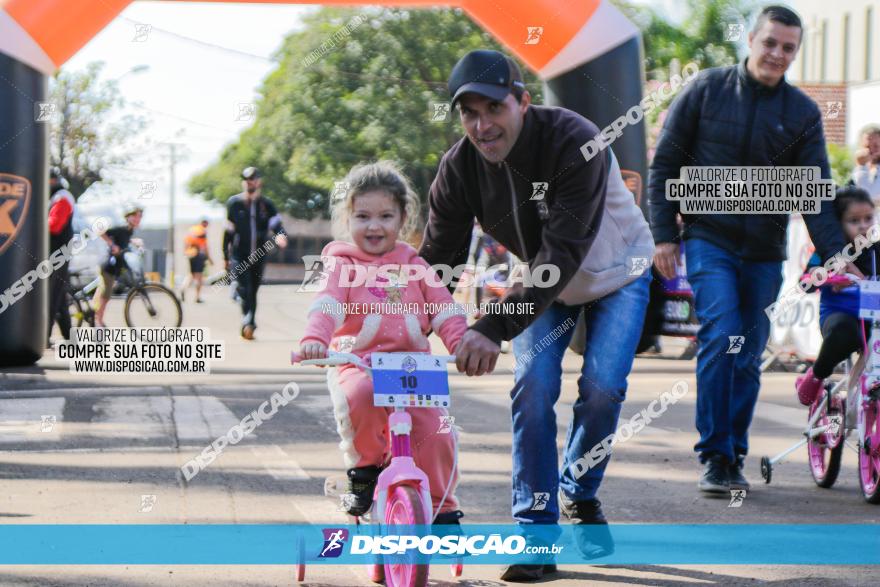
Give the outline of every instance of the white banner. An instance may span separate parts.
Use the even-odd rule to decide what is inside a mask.
[[[805,296],[792,308],[771,324],[770,344],[778,347],[791,348],[802,358],[815,359],[821,345],[822,339],[819,327],[819,292]],[[789,222],[787,249],[788,258],[783,264],[783,283],[781,291],[788,291],[797,284],[814,250],[813,246],[803,219],[800,215],[792,215]]]

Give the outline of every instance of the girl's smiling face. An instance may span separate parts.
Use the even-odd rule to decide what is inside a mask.
[[[395,245],[404,221],[404,216],[400,207],[392,196],[384,191],[377,190],[364,193],[354,197],[351,216],[349,222],[350,233],[355,244],[362,250],[370,254],[379,256],[391,251]]]
[[[874,222],[875,210],[872,205],[865,202],[854,202],[847,207],[841,218],[841,224],[848,240],[851,242],[859,235],[866,236],[869,228]]]

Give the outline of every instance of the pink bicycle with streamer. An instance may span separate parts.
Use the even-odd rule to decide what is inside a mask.
[[[863,498],[869,503],[880,504],[880,281],[861,278],[848,274],[844,276],[831,276],[826,283],[830,285],[858,284],[860,292],[859,318],[871,324],[871,336],[866,337],[863,326],[862,336],[864,345],[857,361],[846,360],[844,377],[826,381],[824,388],[810,407],[803,439],[775,457],[761,457],[761,474],[767,484],[771,482],[774,465],[795,450],[806,444],[811,475],[818,487],[831,488],[838,478],[844,445],[858,453],[859,482]],[[857,434],[857,443],[854,447],[847,439],[854,430]]]
[[[435,520],[439,511],[433,513],[429,482],[426,474],[416,465],[412,455],[410,440],[413,423],[407,408],[430,407],[430,402],[426,405],[402,405],[398,402],[389,416],[389,423],[391,460],[378,477],[374,494],[373,506],[367,521],[353,515],[353,523],[360,526],[369,521],[382,527],[406,525],[427,526]],[[368,566],[368,574],[371,581],[380,583],[384,580],[387,587],[425,587],[428,582],[428,564],[415,564],[413,557],[403,556],[381,558]],[[352,364],[373,375],[374,369],[355,354],[344,352],[330,352],[327,358],[305,360],[297,353],[291,354],[291,364],[326,366],[337,366]],[[442,373],[446,378],[445,364],[455,362],[455,357],[448,355],[429,355],[421,353],[382,353],[373,355],[388,358],[399,357],[404,365],[416,365],[416,359],[423,360],[427,359],[438,367],[443,366]],[[306,562],[305,546],[301,538],[298,546],[297,581],[304,581]],[[413,366],[404,377],[402,384],[412,390],[418,387],[419,371]],[[461,575],[463,566],[460,559],[455,559],[451,566],[451,573],[455,578]],[[451,476],[457,467],[457,446]],[[439,502],[444,504],[450,487],[447,482],[447,492]]]

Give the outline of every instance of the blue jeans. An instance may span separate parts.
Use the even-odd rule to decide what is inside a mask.
[[[555,524],[559,518],[557,494],[559,488],[576,501],[591,499],[596,495],[609,459],[607,458],[577,479],[569,469],[571,463],[581,458],[615,430],[627,387],[627,377],[631,369],[637,344],[641,334],[649,295],[650,270],[641,277],[611,294],[582,306],[567,306],[555,303],[513,341],[513,350],[516,356],[515,385],[511,392],[513,433],[512,514],[517,523]],[[567,434],[562,471],[558,470],[557,427],[554,406],[560,394],[563,356],[574,331],[573,324],[583,308],[586,327],[586,343],[581,375],[578,381],[578,397],[573,406],[573,418]],[[565,331],[552,341],[556,327]]]
[[[760,360],[769,336],[770,323],[764,309],[776,301],[782,282],[782,262],[752,262],[742,260],[739,256],[705,240],[691,238],[685,242],[687,277],[694,292],[696,314],[701,326],[698,332],[699,349],[697,355],[697,402],[696,425],[701,437],[695,448],[703,462],[719,454],[730,460],[748,453],[748,433],[760,387]],[[730,336],[744,336],[739,353],[732,352]]]

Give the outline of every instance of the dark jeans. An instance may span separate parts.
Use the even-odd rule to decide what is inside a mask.
[[[836,312],[827,316],[821,325],[823,340],[819,353],[813,367],[813,373],[816,378],[824,379],[830,376],[837,365],[846,359],[853,353],[861,349],[863,345],[862,326],[859,319],[849,314],[841,312]]]
[[[703,239],[688,239],[685,244],[687,276],[694,293],[695,309],[700,325],[698,333],[699,349],[697,355],[697,410],[696,421],[700,439],[695,448],[702,462],[717,454],[730,460],[748,453],[748,433],[760,387],[760,359],[769,337],[770,323],[765,309],[776,301],[783,279],[781,261],[764,262],[746,261],[735,254]]]
[[[68,265],[69,264],[65,263],[53,272],[50,277],[49,286],[50,290],[49,301],[49,313],[47,341],[51,335],[52,328],[57,320],[63,339],[70,340],[71,319],[67,304],[67,281],[69,276]]]
[[[257,307],[257,295],[261,282],[264,269],[264,262],[260,261],[249,265],[247,261],[240,261],[235,259],[231,259],[230,270],[237,275],[236,281],[237,285],[237,292],[241,306],[242,316],[242,327],[249,325],[256,328],[255,318]],[[241,265],[246,267],[243,271],[236,268]]]

